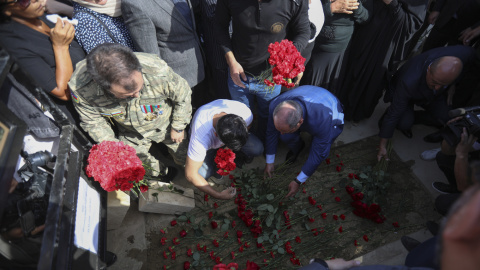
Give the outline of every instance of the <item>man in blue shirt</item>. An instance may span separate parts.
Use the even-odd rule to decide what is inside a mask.
[[[293,162],[296,158],[303,148],[304,144],[300,137],[300,132],[304,131],[308,133],[313,137],[309,157],[303,166],[300,174],[288,186],[289,191],[287,197],[295,194],[298,190],[300,185],[310,177],[323,160],[328,156],[331,146],[335,139],[341,134],[344,124],[343,106],[333,94],[322,88],[314,86],[302,86],[287,92],[279,96],[272,101],[269,107],[269,114],[266,139],[266,164],[264,172],[270,177],[274,169],[274,163],[278,140],[279,138],[286,143],[290,150],[287,156],[287,160]]]

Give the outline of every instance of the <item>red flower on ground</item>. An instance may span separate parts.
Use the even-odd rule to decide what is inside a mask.
[[[161,240],[161,245],[165,245],[166,243],[167,238],[166,237],[162,237]]]
[[[341,201],[340,197],[335,197],[335,201],[340,202]]]
[[[219,257],[217,257],[216,256],[215,261],[217,264],[222,262],[222,259]]]
[[[175,260],[176,258],[176,252],[172,252],[171,256],[172,260]]]
[[[331,163],[330,158],[326,158],[328,159],[325,159],[326,164],[329,165]]]
[[[218,223],[214,221],[212,221],[211,224],[212,229],[216,229],[218,227]]]
[[[247,260],[246,270],[257,270],[261,268],[255,263],[253,261],[251,262]]]
[[[174,226],[177,225],[177,221],[176,220],[172,220],[170,224],[172,225],[170,226]]]
[[[215,247],[219,247],[219,244],[217,240],[213,240],[213,244]]]
[[[342,166],[336,166],[337,173],[338,172],[340,172],[342,168],[340,167]]]
[[[334,193],[335,193],[335,188],[333,187],[331,187],[331,192]]]
[[[309,202],[311,205],[315,205],[316,204],[316,200],[312,199],[314,198],[310,196],[308,198]]]
[[[306,191],[304,187],[302,190],[302,191],[305,195],[306,193]]]
[[[345,188],[347,193],[350,194],[354,193],[355,189],[352,187],[347,185]]]
[[[338,220],[338,216],[337,215],[333,215],[333,218],[334,220]]]
[[[298,235],[295,239],[295,240],[297,243],[301,243],[301,239]]]
[[[239,247],[239,252],[243,252],[244,249],[243,245]]]
[[[161,229],[160,228],[160,232],[163,234],[167,233],[164,231],[166,230]]]
[[[223,237],[226,238],[228,238],[229,234],[228,230],[227,232],[225,232]]]
[[[340,217],[342,220],[345,220],[345,215],[343,214],[341,214]]]
[[[209,200],[209,196],[210,195],[206,194],[204,196],[204,201],[208,202]]]
[[[184,263],[184,270],[186,270],[190,269],[190,262],[186,261]]]
[[[232,260],[235,259],[235,254],[232,250],[231,252]]]
[[[213,212],[209,212],[208,215],[208,216],[210,220],[213,216]]]
[[[180,233],[180,237],[182,237],[182,238],[186,236],[187,234],[188,233],[184,230],[183,229]]]
[[[239,230],[237,230],[237,238],[241,238],[243,236],[243,232]]]
[[[395,227],[399,227],[399,223],[397,222],[395,222],[391,224]]]
[[[168,259],[168,256],[165,250],[163,253],[163,257],[166,259]]]
[[[327,214],[326,213],[322,213],[321,215],[323,219],[326,219],[327,218]]]
[[[175,237],[172,241],[172,242],[174,245],[178,245],[180,243],[178,239]]]
[[[189,257],[193,255],[192,251],[193,250],[189,249],[187,251],[187,256],[189,256]]]
[[[215,210],[216,209],[219,207],[217,203],[215,202],[213,206],[214,206]]]
[[[341,233],[343,232],[343,227],[342,226],[337,230]]]
[[[234,228],[236,227],[236,221],[232,221],[232,226],[231,224],[232,228]]]
[[[354,240],[354,245],[357,246],[358,246],[358,241],[356,240]]]
[[[313,223],[315,220],[314,218],[309,218],[309,222]]]
[[[316,207],[321,210],[322,210],[322,206],[321,205],[317,205]]]
[[[363,238],[367,243],[369,240],[367,235],[363,235]]]

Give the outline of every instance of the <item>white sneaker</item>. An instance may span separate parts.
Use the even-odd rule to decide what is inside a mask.
[[[434,148],[436,149],[427,150],[423,152],[420,154],[420,158],[425,161],[431,161],[435,160],[437,153],[441,151],[441,148]]]

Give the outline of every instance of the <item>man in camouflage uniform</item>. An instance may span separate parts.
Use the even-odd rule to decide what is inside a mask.
[[[184,129],[190,121],[192,112],[191,101],[191,90],[186,81],[178,75],[162,60],[157,55],[142,53],[134,53],[129,49],[119,44],[105,44],[97,47],[88,55],[86,59],[78,63],[75,71],[69,83],[73,102],[81,118],[81,126],[96,142],[120,140],[136,149],[138,156],[147,167],[147,172],[153,176],[165,174],[168,169],[149,153],[152,142],[162,142],[167,146],[176,163],[181,165],[185,164],[188,140],[184,138]],[[118,130],[118,137],[110,125],[115,125]],[[152,168],[150,172],[148,166]]]

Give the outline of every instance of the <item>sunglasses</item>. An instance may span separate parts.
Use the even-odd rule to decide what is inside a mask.
[[[12,1],[0,3],[0,6],[8,5],[9,4],[13,4],[18,5],[22,8],[25,9],[31,4],[31,0],[14,0]]]

